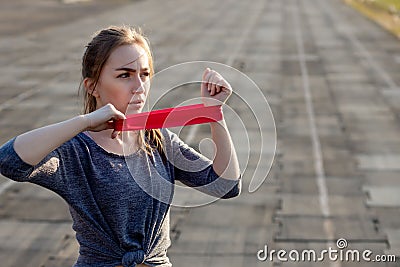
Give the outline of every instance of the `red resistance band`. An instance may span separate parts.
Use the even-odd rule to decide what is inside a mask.
[[[191,105],[152,111],[134,114],[127,116],[127,119],[114,121],[114,129],[118,131],[123,131],[147,129],[153,129],[174,127],[206,123],[219,121],[223,119],[222,110],[222,106],[205,106],[202,104],[197,104]]]

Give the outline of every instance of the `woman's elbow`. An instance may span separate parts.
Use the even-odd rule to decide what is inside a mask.
[[[228,199],[236,197],[240,195],[241,194],[241,190],[242,186],[241,179],[239,179],[238,182],[231,190],[221,197],[223,199]]]

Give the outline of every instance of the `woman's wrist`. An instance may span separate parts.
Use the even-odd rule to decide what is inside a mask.
[[[89,116],[87,115],[89,114],[81,114],[83,115],[79,115],[75,118],[79,121],[80,121],[80,125],[79,127],[80,131],[78,132],[83,132],[89,130],[91,126],[91,121]]]

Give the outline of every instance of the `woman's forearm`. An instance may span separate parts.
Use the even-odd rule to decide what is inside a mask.
[[[16,152],[23,161],[31,165],[36,165],[52,151],[87,128],[88,122],[85,116],[81,115],[65,121],[40,128],[27,132],[16,137],[14,144],[14,148]]]
[[[214,122],[210,123],[211,128],[211,132],[212,138],[216,146],[216,154],[213,163],[213,167],[215,172],[221,177],[228,179],[238,179],[240,176],[240,170],[238,161],[236,153],[230,134],[226,125],[225,120],[222,120],[218,122]]]
[[[88,114],[77,116],[71,119],[58,123],[47,126],[19,135],[16,139],[14,145],[15,150],[22,160],[31,165],[36,165],[52,151],[84,130],[96,131],[100,131],[113,128],[112,120],[125,119],[125,115],[119,111],[111,104],[106,104],[106,105]],[[110,137],[113,138],[117,137],[118,132],[114,130]]]

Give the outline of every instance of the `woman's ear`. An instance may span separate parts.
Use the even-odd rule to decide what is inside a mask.
[[[97,98],[99,96],[95,86],[96,84],[94,80],[90,78],[86,78],[83,80],[83,84],[85,89],[88,94],[93,96]]]

